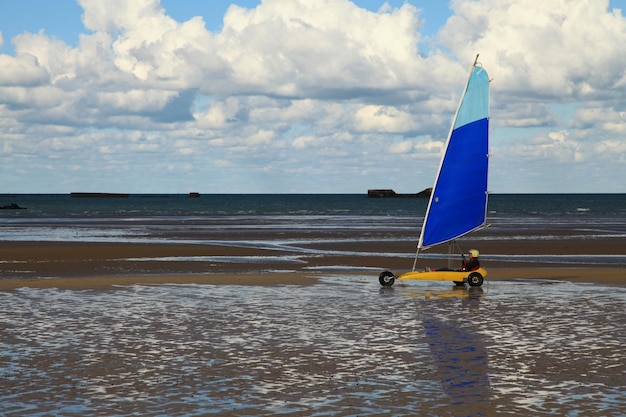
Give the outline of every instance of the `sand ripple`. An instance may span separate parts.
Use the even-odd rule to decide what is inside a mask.
[[[121,287],[105,291],[78,291],[51,289],[24,289],[0,294],[0,388],[0,415],[139,415],[191,416],[212,414],[245,416],[260,415],[445,415],[623,415],[626,405],[626,334],[626,288],[556,282],[491,282],[474,291],[452,289],[446,285],[418,284],[381,289],[373,276],[332,276],[313,286],[279,286],[267,287],[174,285]]]

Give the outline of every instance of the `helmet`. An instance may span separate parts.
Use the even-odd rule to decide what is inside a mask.
[[[479,256],[479,251],[475,249],[471,249],[470,251],[469,249],[469,254],[473,257],[478,258]]]

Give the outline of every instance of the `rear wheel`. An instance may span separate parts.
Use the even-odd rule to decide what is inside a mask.
[[[395,281],[395,277],[393,273],[389,271],[383,271],[379,276],[379,281],[382,286],[391,286],[393,285]]]
[[[483,283],[483,277],[480,273],[476,272],[471,272],[473,273],[470,273],[467,279],[468,284],[473,287],[480,287]]]

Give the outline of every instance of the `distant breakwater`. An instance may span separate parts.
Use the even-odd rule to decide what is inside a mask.
[[[392,189],[368,189],[368,197],[371,198],[429,198],[432,192],[432,188],[427,188],[417,193],[413,193],[405,194],[397,193]]]
[[[114,193],[92,192],[70,192],[70,196],[74,198],[127,198],[131,195],[127,193]],[[196,192],[191,192],[187,195],[192,198],[196,198],[200,197],[200,193]]]
[[[89,192],[73,192],[69,195],[74,198],[128,198],[130,194],[122,193],[111,193]]]

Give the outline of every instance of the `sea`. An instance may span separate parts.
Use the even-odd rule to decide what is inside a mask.
[[[0,207],[13,204],[26,209],[0,210],[0,241],[62,241],[192,243],[216,243],[201,237],[203,232],[221,230],[225,240],[243,230],[281,230],[294,233],[325,230],[330,238],[345,239],[346,231],[358,236],[366,236],[368,231],[388,231],[390,240],[401,238],[416,242],[429,200],[420,198],[369,198],[364,194],[203,194],[193,197],[188,194],[132,195],[105,198],[74,197],[70,194],[0,194]],[[559,239],[555,232],[568,235],[569,239],[592,239],[596,236],[619,239],[626,237],[626,194],[490,194],[486,221],[491,225],[479,239]],[[626,265],[626,256],[600,255],[583,259],[591,265],[604,266]],[[530,262],[581,263],[580,256],[555,255],[550,259],[528,257],[520,260]],[[268,248],[285,242],[256,240],[255,246]],[[411,258],[415,254],[407,253],[406,257]],[[343,232],[332,236],[332,231]]]
[[[199,194],[196,198],[186,194],[130,194],[117,197],[74,197],[70,194],[0,194],[0,207],[14,203],[28,210],[0,210],[0,218],[4,223],[21,219],[56,219],[60,221],[84,218],[158,218],[212,216],[294,216],[306,215],[329,216],[378,216],[421,217],[425,212],[428,200],[421,198],[369,198],[364,194]],[[626,219],[626,194],[489,194],[488,217],[492,219],[507,218],[511,219],[540,218],[555,219],[561,217],[571,220],[600,220],[613,218],[618,221]]]
[[[0,415],[7,416],[322,416],[626,416],[626,286],[547,280],[488,281],[480,288],[457,288],[441,282],[418,282],[381,288],[372,272],[344,274],[331,269],[310,285],[243,286],[235,285],[131,285],[103,289],[24,288],[0,292]],[[67,195],[0,195],[0,205],[15,203],[26,210],[0,210],[0,240],[103,241],[113,242],[202,240],[196,229],[223,228],[231,238],[240,229],[333,230],[362,232],[373,229],[418,231],[428,201],[410,198],[371,199],[363,195],[206,195],[191,198],[187,195],[131,195],[125,198],[78,198]],[[626,194],[515,195],[491,194],[487,218],[495,234],[515,238],[549,239],[554,230],[575,230],[571,236],[615,236],[621,243],[626,235]],[[626,265],[623,257],[597,257],[598,265]]]

